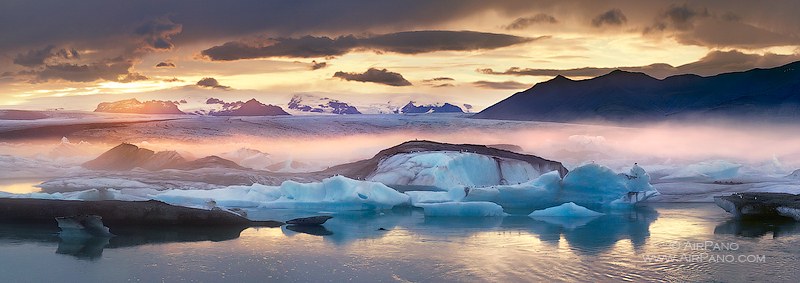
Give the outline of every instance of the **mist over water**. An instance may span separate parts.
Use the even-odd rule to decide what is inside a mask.
[[[269,135],[270,128],[246,134],[223,128],[212,135],[201,132],[199,136],[187,140],[186,135],[179,132],[170,136],[143,132],[140,138],[131,138],[123,141],[156,151],[173,150],[190,159],[222,154],[244,148],[259,150],[270,155],[275,161],[288,160],[304,162],[319,168],[370,158],[380,150],[411,140],[433,140],[438,142],[520,146],[523,152],[562,162],[570,168],[591,161],[614,168],[622,168],[636,162],[647,165],[680,166],[708,160],[723,160],[751,166],[766,174],[786,174],[800,167],[800,126],[721,123],[710,124],[665,123],[631,126],[525,122],[497,122],[486,124],[483,120],[461,119],[455,127],[445,124],[375,127],[368,118],[348,122],[357,125],[362,124],[364,129],[338,132],[326,129],[324,124],[313,128],[298,128],[280,136]],[[95,139],[89,143],[81,143],[80,137],[68,140],[73,150],[66,152],[55,152],[62,143],[58,138],[0,142],[0,155],[47,158],[60,162],[88,161],[119,143],[111,130],[106,141]],[[324,119],[318,118],[307,122],[327,123]]]

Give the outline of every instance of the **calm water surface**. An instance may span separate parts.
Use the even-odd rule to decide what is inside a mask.
[[[165,282],[186,281],[211,282],[436,282],[451,281],[480,282],[569,281],[643,281],[800,282],[800,226],[792,222],[755,223],[732,220],[729,215],[712,204],[651,204],[631,210],[583,220],[533,219],[526,216],[512,216],[501,218],[425,218],[419,210],[402,209],[381,213],[357,213],[337,214],[323,228],[173,229],[112,231],[119,235],[110,239],[89,239],[61,240],[53,226],[0,224],[0,282]],[[250,211],[252,218],[268,218],[281,214],[274,211]]]

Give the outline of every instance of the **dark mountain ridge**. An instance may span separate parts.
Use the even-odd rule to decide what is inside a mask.
[[[706,77],[688,74],[672,76],[660,80],[641,73],[616,70],[605,75],[585,80],[572,80],[562,76],[535,85],[529,89],[515,94],[489,107],[472,117],[485,119],[528,120],[560,122],[581,121],[604,121],[629,122],[700,118],[723,118],[781,121],[795,121],[800,119],[800,61],[770,69],[757,69]]]

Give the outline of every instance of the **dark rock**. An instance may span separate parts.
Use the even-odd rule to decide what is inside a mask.
[[[321,225],[325,223],[325,222],[330,219],[334,217],[331,216],[314,216],[312,217],[296,218],[285,222],[288,224],[295,225]]]
[[[271,226],[280,226],[281,222],[267,221],[255,222],[236,214],[220,210],[205,210],[171,205],[157,201],[117,201],[113,200],[97,201],[52,200],[42,199],[6,199],[0,198],[0,222],[7,223],[52,223],[56,217],[68,217],[78,215],[96,215],[102,218],[104,224],[114,232],[114,228],[134,225],[149,226]]]
[[[720,196],[714,197],[715,203],[722,208],[733,215],[738,218],[769,218],[790,217],[800,221],[800,195],[784,193],[736,193],[729,196]]]
[[[210,156],[180,164],[174,167],[175,169],[184,170],[193,170],[203,168],[225,168],[232,169],[247,170],[247,168],[243,167],[232,161],[216,156]]]
[[[146,163],[155,153],[151,150],[140,148],[134,145],[126,143],[123,143],[102,154],[96,159],[86,162],[82,166],[88,169],[99,170],[129,170]]]
[[[243,170],[249,170],[234,162],[217,156],[210,156],[191,161],[188,161],[175,151],[163,151],[156,153],[149,149],[141,148],[131,144],[123,143],[102,154],[97,158],[81,165],[85,168],[95,170],[126,171],[138,167],[152,171],[156,171],[166,169],[193,170],[203,168],[223,168]]]

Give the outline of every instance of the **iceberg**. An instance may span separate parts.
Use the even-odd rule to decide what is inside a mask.
[[[380,183],[354,180],[341,176],[334,176],[315,183],[300,183],[292,181],[285,181],[279,186],[267,186],[259,184],[254,184],[250,186],[230,186],[222,189],[206,190],[169,190],[151,197],[170,204],[201,208],[205,208],[218,206],[228,208],[256,208],[328,211],[355,210],[373,210],[390,209],[395,206],[409,204],[410,197]]]
[[[506,214],[501,206],[495,203],[489,202],[446,202],[444,203],[420,204],[424,211],[425,216],[440,217],[450,216],[451,217],[491,217],[506,216]]]
[[[391,188],[381,183],[375,182],[354,180],[343,176],[334,176],[315,183],[300,183],[292,181],[285,181],[280,187],[281,197],[274,201],[264,203],[260,207],[266,208],[289,209],[335,210],[374,210],[389,209],[399,205],[406,205],[410,203],[410,197]]]
[[[208,208],[210,205],[235,208],[254,208],[259,206],[264,203],[276,200],[282,196],[278,187],[254,184],[250,186],[230,186],[222,189],[202,190],[169,190],[159,194],[152,196],[152,198],[169,204],[193,207],[198,208]]]
[[[424,152],[402,153],[393,155],[383,160],[378,164],[377,169],[366,179],[387,184],[433,186],[446,189],[457,187],[481,187],[506,184],[517,184],[526,182],[542,174],[529,163],[524,161],[497,157],[467,152],[443,151],[422,151]]]
[[[586,203],[610,205],[633,204],[647,199],[659,193],[649,184],[650,177],[642,168],[636,165],[631,169],[630,174],[617,174],[610,169],[606,167],[595,164],[587,164],[574,169],[565,176],[562,182],[562,187],[557,199],[564,202]]]
[[[567,217],[571,218],[594,217],[603,215],[605,214],[597,212],[578,205],[572,202],[569,202],[555,207],[551,207],[546,209],[533,211],[527,216],[534,217]]]
[[[702,179],[721,180],[733,178],[738,176],[739,170],[742,166],[742,165],[723,160],[714,160],[710,161],[706,161],[688,165],[662,178],[663,180],[682,179]]]

